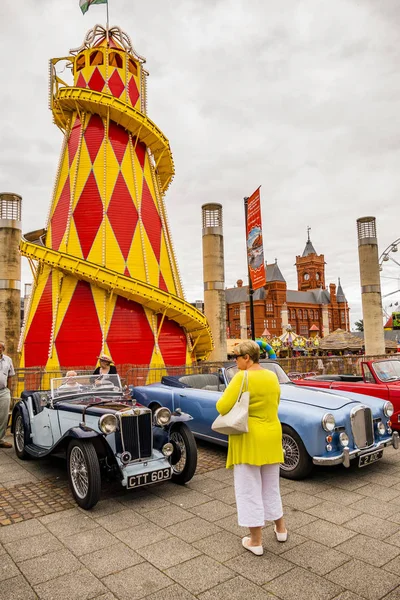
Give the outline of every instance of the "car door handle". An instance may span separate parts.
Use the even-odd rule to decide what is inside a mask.
[[[187,397],[186,394],[184,394],[180,393],[179,396],[182,397],[186,398]]]

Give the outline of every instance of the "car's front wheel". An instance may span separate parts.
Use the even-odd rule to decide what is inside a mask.
[[[309,475],[313,466],[312,461],[299,435],[290,427],[286,425],[282,425],[282,441],[284,453],[284,463],[281,464],[280,470],[281,476],[290,479],[303,479]]]
[[[21,412],[17,412],[13,429],[14,429],[14,446],[17,457],[22,460],[28,460],[29,456],[25,449],[25,437],[26,435],[24,421]]]
[[[197,464],[197,446],[193,434],[186,424],[180,423],[174,426],[170,434],[170,439],[175,448],[174,452],[171,457],[172,475],[172,481],[179,484],[184,484],[191,480],[196,470]]]
[[[68,474],[71,490],[76,502],[81,508],[88,509],[92,508],[98,501],[100,497],[101,487],[101,478],[99,462],[96,451],[92,443],[88,441],[72,440],[68,446],[67,457],[67,462]]]

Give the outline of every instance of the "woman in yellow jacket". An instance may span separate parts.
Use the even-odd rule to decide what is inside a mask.
[[[259,345],[253,341],[245,341],[235,346],[235,357],[239,371],[233,378],[216,405],[218,412],[223,415],[229,412],[237,400],[246,370],[248,375],[248,389],[250,394],[248,428],[248,433],[229,435],[228,454],[226,468],[234,468],[234,483],[239,525],[250,529],[250,537],[244,537],[242,543],[245,548],[257,555],[263,555],[262,538],[262,528],[266,521],[274,521],[274,531],[278,541],[283,542],[287,541],[287,531],[285,527],[279,484],[280,463],[284,461],[282,445],[282,430],[278,415],[278,408],[280,396],[280,388],[277,376],[259,365]]]

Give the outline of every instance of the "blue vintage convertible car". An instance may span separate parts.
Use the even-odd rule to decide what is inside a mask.
[[[315,388],[301,388],[292,383],[276,361],[262,361],[260,365],[277,373],[281,388],[281,398],[279,414],[283,429],[283,444],[286,460],[281,466],[281,476],[293,479],[305,478],[311,471],[314,464],[330,466],[340,464],[349,467],[351,461],[358,461],[358,466],[363,467],[383,457],[383,449],[388,446],[399,447],[399,437],[397,432],[392,432],[390,417],[393,413],[393,405],[377,398],[353,393],[337,394],[330,390],[322,390]],[[161,405],[173,410],[180,409],[191,414],[193,418],[188,424],[197,438],[226,445],[227,437],[212,431],[211,424],[217,416],[216,402],[227,385],[237,371],[237,367],[233,365],[220,369],[215,373],[163,377],[161,383],[132,388],[135,400],[155,411]]]

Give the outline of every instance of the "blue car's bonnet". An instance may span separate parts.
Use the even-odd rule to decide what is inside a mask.
[[[326,392],[316,388],[304,387],[297,386],[290,384],[281,384],[281,400],[299,402],[309,405],[329,410],[337,410],[350,403],[354,403],[355,399],[354,398],[350,399],[348,397],[334,393],[326,393]]]

